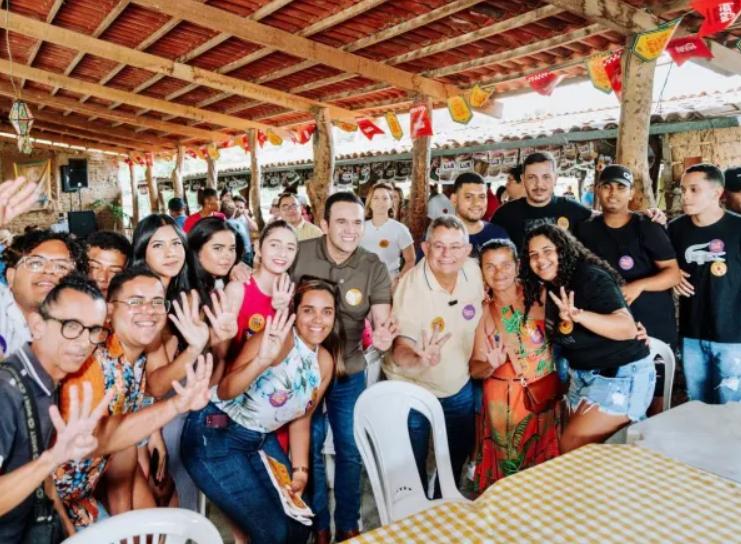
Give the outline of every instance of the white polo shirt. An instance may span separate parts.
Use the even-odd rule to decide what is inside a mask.
[[[394,279],[399,273],[401,265],[401,251],[414,244],[413,239],[408,228],[400,222],[389,218],[381,227],[374,227],[372,220],[366,220],[364,235],[361,241],[361,247],[377,255],[386,266],[392,279]]]
[[[31,336],[29,328],[25,318],[21,310],[17,304],[9,287],[0,284],[0,351],[0,360],[17,351],[22,348],[25,344],[31,341]]]
[[[483,280],[478,263],[472,258],[467,259],[459,275],[452,295],[442,288],[424,258],[402,278],[394,295],[393,308],[400,324],[401,336],[419,343],[423,328],[430,339],[435,323],[442,325],[440,336],[453,333],[442,349],[441,362],[433,367],[423,367],[403,368],[396,365],[390,356],[385,358],[384,369],[389,379],[409,382],[424,387],[439,398],[446,398],[457,394],[470,379],[469,362],[473,350],[475,331],[481,317],[484,294]]]

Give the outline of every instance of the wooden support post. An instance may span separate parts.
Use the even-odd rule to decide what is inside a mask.
[[[327,108],[316,108],[313,112],[316,123],[316,129],[313,135],[313,152],[314,156],[313,169],[313,177],[307,184],[307,189],[314,215],[315,223],[319,224],[324,215],[324,206],[328,197],[332,191],[333,177],[335,161],[332,125]]]
[[[623,60],[623,84],[620,121],[618,133],[616,160],[618,164],[625,166],[633,172],[635,193],[630,208],[641,210],[656,206],[650,177],[648,161],[649,133],[654,78],[656,62],[645,63],[635,55],[626,51]]]
[[[249,129],[248,134],[250,153],[250,197],[249,201],[252,211],[253,217],[257,223],[260,232],[264,228],[265,222],[262,215],[260,194],[261,190],[261,171],[258,159],[258,148],[259,146],[256,129]]]
[[[135,173],[135,168],[133,162],[130,161],[129,164],[130,180],[131,184],[133,216],[132,221],[133,221],[132,228],[135,228],[138,223],[140,219],[139,207],[138,198],[138,190]]]
[[[429,199],[429,181],[431,153],[431,136],[421,136],[413,141],[411,187],[408,218],[407,224],[414,239],[417,244],[422,240],[427,220],[427,203]],[[431,116],[432,114],[432,100],[426,97],[422,98],[417,97],[414,102],[426,101]]]
[[[149,194],[150,204],[150,213],[154,214],[159,212],[159,205],[156,182],[153,176],[152,166],[146,165],[146,177]]]
[[[177,150],[175,166],[172,173],[172,177],[174,190],[174,196],[178,198],[185,198],[183,184],[183,176],[182,172],[185,152],[185,148],[183,145],[179,145]]]
[[[208,188],[212,188],[216,190],[218,187],[218,166],[216,163],[216,161],[209,156],[206,157],[207,165],[207,176],[206,185]]]

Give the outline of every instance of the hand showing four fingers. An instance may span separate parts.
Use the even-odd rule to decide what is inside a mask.
[[[272,316],[268,317],[265,325],[258,355],[256,359],[256,363],[264,368],[270,367],[280,353],[283,344],[292,327],[295,320],[295,314],[291,314],[286,310],[279,310],[274,317]]]

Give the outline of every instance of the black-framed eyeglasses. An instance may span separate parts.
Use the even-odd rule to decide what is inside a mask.
[[[39,312],[45,320],[51,320],[60,323],[62,336],[66,339],[70,340],[74,340],[80,337],[86,329],[89,333],[89,340],[91,344],[98,345],[104,343],[108,338],[111,332],[108,328],[100,326],[89,327],[84,325],[78,321],[73,319],[64,320],[50,315],[43,310]]]
[[[133,298],[126,300],[111,300],[112,303],[119,303],[127,305],[129,310],[133,314],[139,314],[144,313],[146,307],[152,307],[153,313],[162,315],[167,313],[170,308],[170,301],[162,298],[158,298],[150,300],[146,300],[137,298]]]

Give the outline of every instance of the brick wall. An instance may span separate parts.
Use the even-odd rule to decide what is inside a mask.
[[[50,159],[53,184],[51,200],[53,205],[47,210],[28,213],[12,222],[9,228],[15,233],[22,232],[29,224],[45,228],[56,222],[60,213],[81,210],[91,210],[94,202],[101,200],[120,205],[121,191],[119,184],[119,169],[108,154],[96,153],[76,153],[60,152],[42,149],[35,150],[30,156],[19,153],[15,144],[0,144],[0,166],[4,179],[14,179],[13,164]],[[82,190],[82,208],[80,208],[80,196],[76,193],[61,193],[60,166],[66,165],[70,158],[86,158],[88,162],[88,188]],[[116,219],[107,208],[99,208],[95,210],[98,229],[113,229],[116,225]]]

